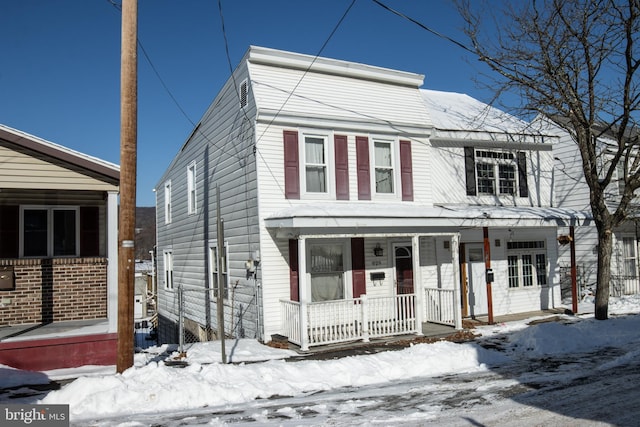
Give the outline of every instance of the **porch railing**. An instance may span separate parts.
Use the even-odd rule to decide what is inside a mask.
[[[365,294],[356,299],[306,303],[305,307],[306,314],[306,337],[302,335],[301,303],[294,301],[282,300],[282,331],[292,343],[305,347],[358,340],[368,341],[372,337],[387,336],[414,333],[418,333],[421,325],[417,325],[415,309],[415,294],[405,294],[392,297],[368,298]]]
[[[635,276],[612,275],[610,285],[610,295],[613,296],[620,297],[618,296],[640,294],[640,277]]]
[[[456,326],[455,297],[455,291],[451,289],[431,288],[425,288],[425,304],[426,308],[424,321],[454,326]]]

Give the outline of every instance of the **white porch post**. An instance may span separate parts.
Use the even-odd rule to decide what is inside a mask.
[[[106,225],[107,257],[108,261],[107,268],[107,315],[109,332],[117,332],[118,308],[118,212],[118,204],[117,202],[118,192],[110,191],[107,194],[106,219]]]
[[[416,334],[419,336],[423,335],[423,330],[422,326],[423,322],[423,305],[424,289],[421,275],[420,260],[420,252],[419,235],[412,235],[412,258],[414,282],[415,302]]]
[[[460,285],[457,279],[460,277],[459,260],[459,233],[452,235],[450,243],[452,258],[452,265],[454,281],[454,300],[455,330],[462,330],[462,317],[461,302]]]
[[[298,271],[300,310],[300,328],[301,350],[306,352],[309,348],[308,319],[307,312],[308,306],[306,305],[310,302],[309,293],[309,286],[307,285],[306,248],[306,242],[305,238],[301,237],[298,240]]]

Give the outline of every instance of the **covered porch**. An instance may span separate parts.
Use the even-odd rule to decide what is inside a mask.
[[[551,208],[499,207],[428,207],[413,205],[390,205],[381,210],[363,209],[362,205],[348,204],[333,207],[326,204],[320,207],[311,205],[294,207],[267,218],[265,222],[271,236],[280,248],[282,256],[288,259],[290,282],[290,299],[279,299],[280,315],[278,333],[305,352],[311,347],[411,334],[422,336],[424,324],[442,325],[461,330],[464,303],[469,303],[469,295],[461,295],[463,287],[461,281],[471,277],[466,269],[461,233],[481,248],[482,280],[494,281],[491,268],[498,268],[499,281],[505,298],[509,296],[505,239],[520,235],[511,230],[528,230],[528,237],[540,226],[547,227],[544,246],[548,244],[550,261],[541,268],[545,283],[535,289],[542,295],[555,281],[556,250],[552,247],[557,237],[551,230],[561,224],[572,224],[581,217],[579,213]],[[339,283],[339,290],[324,298],[317,290],[317,284]],[[542,307],[541,305],[522,305],[525,311]],[[517,296],[529,295],[524,288]],[[491,253],[488,248],[496,245],[498,249]],[[328,281],[321,275],[337,277]],[[491,313],[491,297],[489,293],[489,313]]]

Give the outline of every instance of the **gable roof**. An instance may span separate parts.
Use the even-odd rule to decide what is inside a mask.
[[[90,156],[43,139],[19,130],[0,124],[0,139],[20,147],[66,163],[87,171],[99,177],[103,180],[116,183],[120,180],[120,169],[118,165]]]
[[[532,129],[529,123],[494,107],[462,93],[449,92],[421,89],[420,92],[431,117],[434,131],[431,137],[432,141],[464,140],[492,142],[535,143],[547,142],[553,140],[553,136],[543,134]]]

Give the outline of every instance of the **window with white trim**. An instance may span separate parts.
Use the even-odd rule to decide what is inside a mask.
[[[187,171],[187,196],[188,210],[188,214],[194,214],[197,209],[196,184],[196,162],[194,161],[188,166]]]
[[[311,302],[337,300],[344,299],[346,294],[345,290],[344,265],[345,244],[337,242],[335,243],[313,243],[309,244],[308,257],[308,270],[310,279]]]
[[[166,181],[164,187],[164,198],[165,220],[165,224],[167,224],[171,223],[172,219],[171,208],[171,181]]]
[[[393,145],[391,141],[374,140],[374,168],[375,190],[376,194],[394,194],[394,170]]]
[[[325,136],[311,135],[304,135],[304,154],[305,188],[307,193],[328,193],[328,138]]]
[[[51,257],[78,256],[80,247],[79,212],[79,207],[54,207],[22,206],[20,218],[20,255],[26,257]]]
[[[173,272],[173,254],[171,250],[164,250],[163,253],[164,282],[165,289],[174,289]]]
[[[225,241],[223,248],[223,253],[220,262],[222,266],[222,272],[219,271],[218,264],[218,250],[217,243],[211,244],[209,248],[209,260],[210,282],[210,286],[212,298],[218,298],[218,278],[220,273],[222,276],[223,298],[228,299],[229,284],[228,269],[228,259],[227,255],[228,243]]]
[[[548,273],[546,249],[545,241],[517,241],[507,243],[508,283],[509,289],[520,288],[530,288],[536,286],[546,286],[548,283]]]
[[[503,195],[516,195],[516,175],[517,165],[514,153],[477,150],[476,155],[477,188],[479,194],[492,195],[498,194]],[[496,177],[498,178],[496,184]]]

